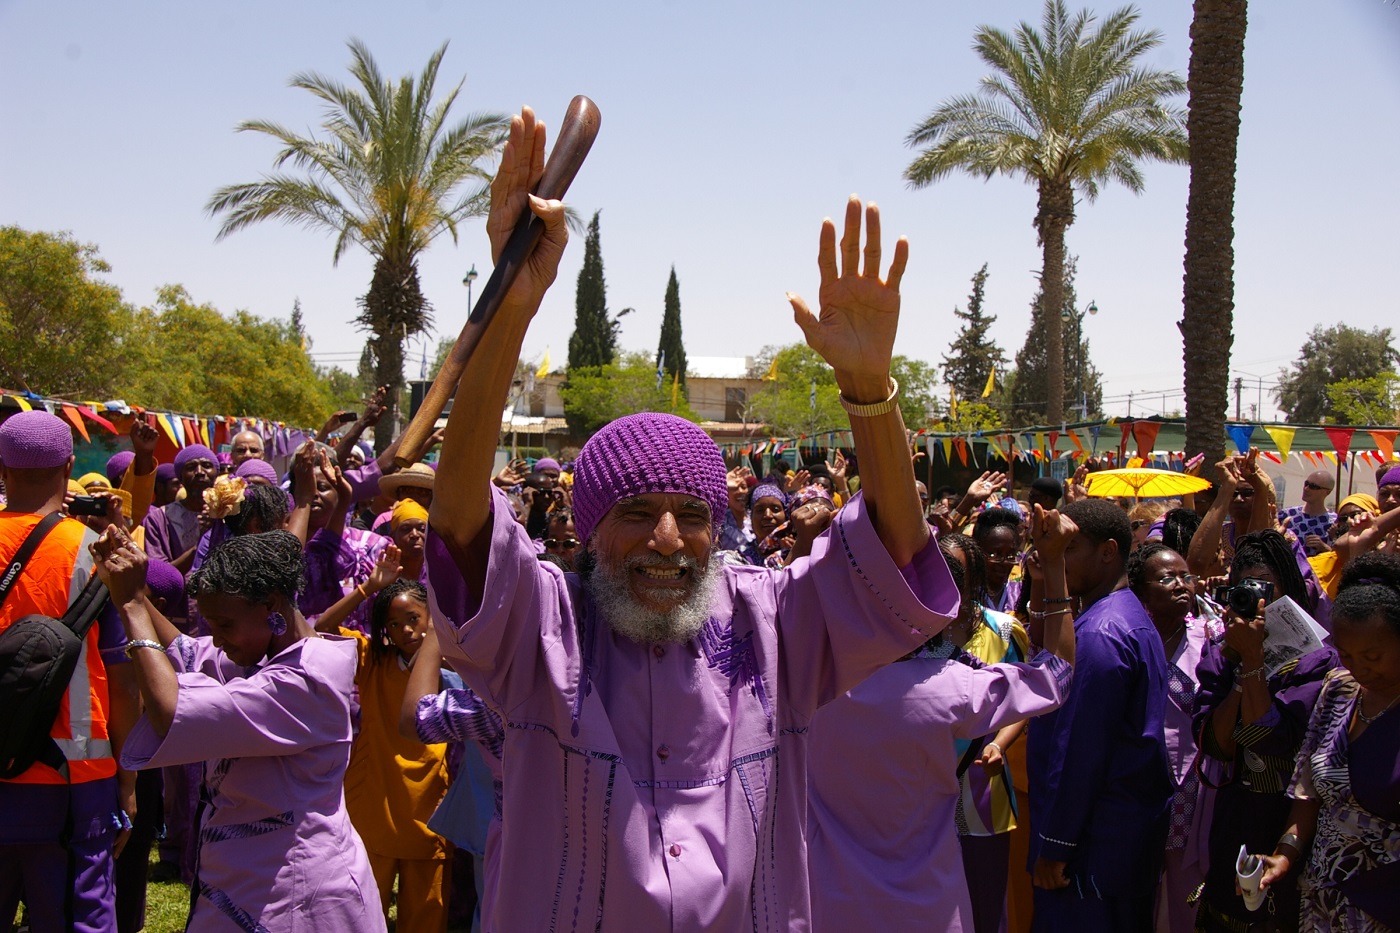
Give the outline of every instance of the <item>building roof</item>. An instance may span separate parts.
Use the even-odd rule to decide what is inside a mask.
[[[705,378],[716,379],[746,379],[753,364],[753,357],[687,356],[687,379]]]

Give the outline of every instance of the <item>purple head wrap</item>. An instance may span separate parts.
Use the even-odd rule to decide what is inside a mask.
[[[241,478],[258,477],[262,478],[272,485],[278,485],[279,479],[275,469],[266,461],[259,459],[251,459],[243,462],[234,470],[234,475]]]
[[[1396,484],[1400,484],[1400,466],[1396,466],[1391,468],[1388,472],[1383,475],[1378,485],[1380,486]]]
[[[157,465],[155,473],[157,482],[170,482],[176,478],[176,471],[174,465],[167,463],[162,463]]]
[[[147,564],[146,580],[152,599],[164,599],[164,611],[166,615],[184,616],[185,579],[179,570],[165,561],[148,557]]]
[[[181,471],[184,465],[190,461],[203,459],[217,465],[219,461],[214,452],[202,444],[194,444],[184,448],[177,453],[174,459],[174,467],[177,473]]]
[[[769,497],[778,499],[786,510],[788,502],[788,496],[777,486],[770,483],[760,483],[752,489],[749,500],[751,504],[756,502],[762,498]]]
[[[67,423],[43,410],[30,410],[13,415],[0,425],[0,463],[11,469],[50,469],[64,466],[73,454],[72,430]]]
[[[718,526],[727,508],[726,468],[719,449],[711,438],[695,424],[672,415],[659,413],[641,413],[614,420],[594,435],[583,448],[575,464],[574,517],[580,540],[588,541],[599,522],[621,497],[652,493],[676,493],[693,495],[709,504],[713,525]]]
[[[814,500],[820,499],[830,504],[834,504],[831,494],[825,487],[817,484],[811,484],[804,487],[794,494],[789,504],[788,511],[789,517],[803,505]]]
[[[534,465],[534,471],[538,472],[551,469],[557,472],[561,470],[558,461],[552,458],[546,457],[536,461]]]
[[[120,451],[112,456],[107,463],[105,472],[110,484],[114,488],[119,488],[126,471],[134,460],[135,454],[131,451]]]

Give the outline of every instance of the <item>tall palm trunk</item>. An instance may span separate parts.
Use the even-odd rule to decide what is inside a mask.
[[[1065,231],[1074,220],[1072,187],[1068,181],[1046,180],[1040,183],[1036,224],[1043,249],[1043,264],[1041,278],[1044,306],[1046,358],[1046,422],[1052,425],[1064,422],[1065,376],[1063,318],[1065,287]]]
[[[362,312],[356,322],[372,334],[368,342],[374,347],[376,383],[388,388],[386,399],[388,408],[375,430],[375,451],[382,455],[397,433],[399,397],[403,388],[404,340],[423,332],[428,320],[429,306],[421,291],[416,263],[411,260],[397,260],[381,257],[376,262],[369,291],[361,300]]]
[[[1233,307],[1233,212],[1247,13],[1247,0],[1195,0],[1188,84],[1189,98],[1188,120],[1190,177],[1185,240],[1183,339],[1187,453],[1205,453],[1207,466],[1224,457]]]

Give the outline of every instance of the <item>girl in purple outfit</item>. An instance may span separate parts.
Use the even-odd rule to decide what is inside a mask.
[[[193,638],[179,634],[142,594],[147,560],[124,532],[114,526],[95,545],[98,568],[124,623],[145,711],[124,748],[122,765],[135,770],[202,761],[204,772],[198,830],[200,846],[187,931],[384,931],[386,926],[365,848],[346,815],[342,787],[352,741],[349,707],[357,660],[354,640],[317,635],[295,606],[304,575],[301,541],[284,531],[233,538],[216,548],[188,583],[212,636]]]

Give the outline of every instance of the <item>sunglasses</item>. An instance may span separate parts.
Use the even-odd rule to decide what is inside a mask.
[[[1148,527],[1155,523],[1152,520],[1140,519],[1139,520],[1135,520],[1130,523],[1132,532],[1135,532],[1144,527]]]
[[[578,547],[580,544],[579,540],[572,538],[565,538],[561,539],[551,538],[546,538],[543,542],[544,546],[549,549],[560,548],[567,550],[572,550]]]
[[[1325,490],[1330,491],[1324,486],[1308,481],[1304,481],[1303,486],[1304,488],[1312,490]]]

